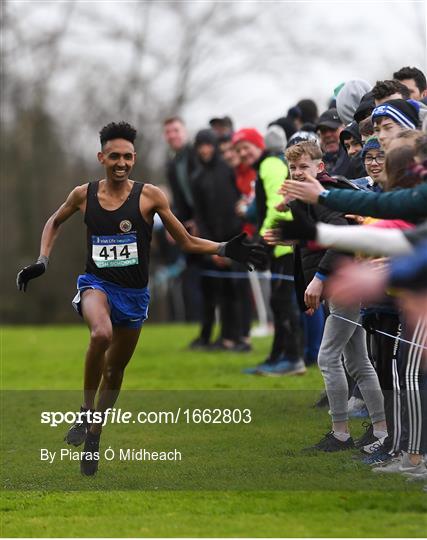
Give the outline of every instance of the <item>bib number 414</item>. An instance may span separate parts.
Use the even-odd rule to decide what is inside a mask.
[[[118,252],[118,248],[115,244],[114,246],[108,248],[104,246],[99,253],[99,256],[105,258],[103,259],[108,260],[112,255],[114,259],[116,259],[124,257],[127,259],[130,257],[130,254],[128,245],[125,245],[121,248],[119,254]]]
[[[94,262],[98,268],[115,267],[129,266],[138,264],[138,250],[136,234],[126,234],[124,235],[100,236],[92,236],[92,257]]]

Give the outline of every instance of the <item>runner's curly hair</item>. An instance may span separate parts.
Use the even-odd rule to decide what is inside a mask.
[[[137,132],[135,128],[127,122],[122,121],[118,123],[112,122],[103,127],[99,133],[100,137],[101,146],[103,147],[109,140],[118,139],[125,139],[133,144],[136,138]]]

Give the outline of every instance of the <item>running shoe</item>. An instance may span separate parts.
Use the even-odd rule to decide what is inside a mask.
[[[372,443],[364,446],[359,450],[364,454],[365,454],[369,455],[374,453],[378,450],[383,447],[384,443],[387,438],[387,436],[385,436],[381,438],[380,439],[376,438],[375,442]]]
[[[403,472],[403,475],[408,478],[407,479],[408,482],[419,481],[423,481],[427,480],[427,469],[425,465],[424,469],[420,471],[410,472]]]
[[[403,453],[403,454],[389,463],[382,466],[376,467],[372,469],[375,473],[380,474],[388,474],[395,473],[404,474],[404,476],[409,477],[415,479],[424,480],[427,476],[427,471],[425,462],[422,459],[419,464],[415,465],[412,464],[407,453]]]
[[[284,359],[274,364],[267,365],[258,369],[258,374],[265,376],[274,376],[297,375],[302,375],[306,373],[306,368],[303,360],[301,359],[295,362],[285,359]]]
[[[91,476],[95,475],[98,469],[99,459],[99,455],[100,435],[95,435],[88,431],[83,452],[81,457],[80,466],[81,473],[86,476]]]
[[[87,414],[88,410],[82,407],[80,409],[80,413],[85,413],[81,415],[82,421],[75,422],[71,427],[64,438],[65,442],[70,445],[79,446],[85,441],[89,427],[89,423],[87,419]]]
[[[315,451],[332,452],[342,451],[354,448],[354,440],[350,437],[345,441],[341,441],[334,436],[332,431],[326,434],[318,443],[310,447],[304,448],[303,452]]]
[[[362,425],[366,430],[364,434],[360,438],[355,441],[355,446],[360,449],[363,454],[372,454],[381,448],[387,436],[383,437],[379,439],[374,435],[372,423],[368,422],[363,422]]]
[[[313,406],[313,408],[320,408],[329,407],[329,402],[328,397],[326,391],[323,391],[318,400]]]
[[[368,422],[363,422],[361,426],[365,428],[365,433],[359,438],[355,440],[355,447],[358,448],[362,448],[366,445],[371,444],[377,441],[377,438],[374,436],[373,431],[373,427],[372,423]]]
[[[252,350],[252,346],[251,344],[244,341],[238,341],[233,347],[231,350],[232,350],[232,352],[244,353],[251,352]]]
[[[365,457],[360,461],[364,464],[372,466],[378,466],[387,463],[393,459],[394,455],[387,452],[383,446],[380,446],[376,451],[371,454]]]
[[[264,361],[256,366],[248,368],[244,368],[241,373],[248,374],[256,375],[258,374],[258,370],[263,368],[266,366],[270,366],[274,364],[268,356]]]
[[[189,351],[190,350],[209,350],[210,346],[209,342],[205,340],[200,337],[194,339],[188,346]]]

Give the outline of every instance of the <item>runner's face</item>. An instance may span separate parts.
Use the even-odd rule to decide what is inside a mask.
[[[401,131],[402,131],[403,127],[398,124],[391,119],[387,117],[379,117],[374,126],[374,133],[378,139],[380,143],[383,150],[387,151],[389,145],[391,140]]]
[[[132,143],[123,139],[114,139],[107,142],[104,146],[102,152],[98,152],[98,159],[100,162],[106,168],[106,178],[115,182],[122,182],[128,179],[134,165],[136,158],[134,147]]]
[[[307,173],[314,177],[323,170],[324,166],[322,160],[313,160],[308,154],[303,154],[300,158],[294,161],[289,161],[289,167],[290,175],[292,180],[301,181],[305,181]]]

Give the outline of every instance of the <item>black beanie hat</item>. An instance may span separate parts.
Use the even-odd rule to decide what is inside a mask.
[[[366,118],[368,118],[375,107],[375,101],[371,91],[363,96],[359,105],[354,114],[354,120],[359,123]]]
[[[217,138],[214,132],[210,129],[203,129],[198,132],[195,137],[194,145],[195,147],[199,146],[203,144],[209,144],[215,146],[216,146],[217,142]]]

